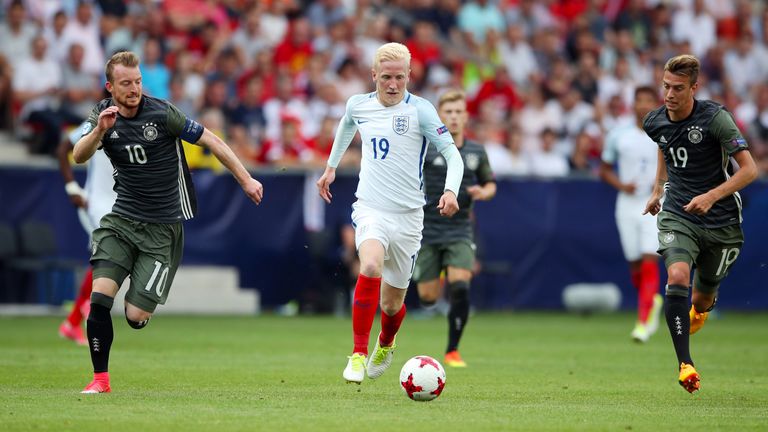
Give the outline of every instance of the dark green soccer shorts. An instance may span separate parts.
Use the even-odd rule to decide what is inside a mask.
[[[475,245],[468,240],[442,244],[434,244],[422,245],[415,266],[413,279],[417,282],[423,282],[438,279],[442,270],[448,266],[471,270],[473,269],[475,257]]]
[[[659,246],[658,252],[664,257],[666,268],[677,262],[685,262],[696,267],[694,281],[695,290],[705,293],[716,293],[721,281],[725,278],[729,269],[736,260],[744,241],[744,237],[740,224],[732,225],[718,228],[705,228],[697,225],[673,213],[661,211],[657,219]]]
[[[182,222],[169,224],[140,222],[120,216],[114,213],[109,213],[101,219],[100,227],[93,231],[91,249],[92,253],[91,262],[104,261],[117,265],[96,265],[93,272],[94,279],[104,277],[114,280],[119,287],[127,275],[130,275],[130,287],[125,297],[126,301],[148,312],[153,312],[158,304],[165,303],[182,256],[184,238]]]

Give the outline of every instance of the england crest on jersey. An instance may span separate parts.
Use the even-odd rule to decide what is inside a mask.
[[[402,135],[406,133],[409,129],[409,116],[393,116],[393,130],[398,134]]]

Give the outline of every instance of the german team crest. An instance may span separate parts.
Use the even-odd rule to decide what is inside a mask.
[[[688,128],[688,138],[691,143],[696,144],[702,141],[703,137],[702,128],[698,126],[692,126]]]
[[[473,171],[477,170],[478,166],[479,166],[480,160],[479,155],[472,153],[470,153],[465,156],[465,163],[468,168]]]
[[[150,122],[142,126],[144,138],[148,141],[153,141],[157,138],[158,134],[158,131],[155,124],[151,122]]]
[[[675,240],[675,236],[673,232],[668,232],[664,234],[662,240],[665,244],[668,244],[674,241]]]
[[[409,129],[409,116],[393,116],[393,130],[398,134],[402,135],[406,133]]]

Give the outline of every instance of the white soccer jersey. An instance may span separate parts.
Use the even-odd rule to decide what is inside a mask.
[[[655,218],[642,213],[652,191],[655,180],[658,147],[644,131],[633,122],[616,127],[607,135],[602,156],[603,161],[611,164],[618,163],[618,177],[622,183],[633,183],[636,187],[635,193],[631,195],[620,191],[617,199],[615,215],[623,251],[628,262],[640,259],[643,254],[655,254],[658,244]]]
[[[656,168],[658,153],[658,146],[646,133],[633,122],[616,127],[607,135],[602,156],[603,161],[610,164],[618,164],[618,177],[622,183],[633,183],[636,187],[635,193],[631,195],[621,192],[619,198],[621,200],[642,200],[644,204],[650,196],[655,182]]]
[[[423,189],[423,166],[428,144],[432,142],[441,153],[450,161],[446,188],[458,194],[463,172],[463,164],[450,134],[431,103],[424,99],[406,92],[402,101],[397,105],[386,107],[379,102],[375,92],[353,96],[348,100],[345,114],[340,123],[328,165],[335,168],[353,137],[356,130],[360,132],[362,143],[362,160],[356,197],[362,203],[375,209],[398,212],[421,208],[426,204]]]
[[[99,222],[102,217],[111,211],[117,197],[114,187],[114,179],[113,177],[114,169],[111,162],[104,151],[97,150],[88,162],[87,169],[87,176],[84,189],[87,195],[87,201],[88,205],[87,210],[88,221],[81,221],[87,231],[91,231],[99,226]],[[79,127],[70,133],[69,138],[70,142],[74,144],[79,140],[82,135],[83,128]]]

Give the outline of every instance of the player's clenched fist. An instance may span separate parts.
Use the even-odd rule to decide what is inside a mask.
[[[241,186],[243,190],[248,197],[258,205],[261,201],[263,197],[263,188],[262,183],[252,178]]]
[[[448,190],[444,192],[439,201],[438,208],[442,216],[450,217],[454,215],[459,209],[459,207],[456,196],[452,191]]]
[[[103,130],[106,130],[111,128],[115,125],[117,117],[118,107],[116,106],[110,106],[102,111],[99,115],[98,120],[98,127]]]

